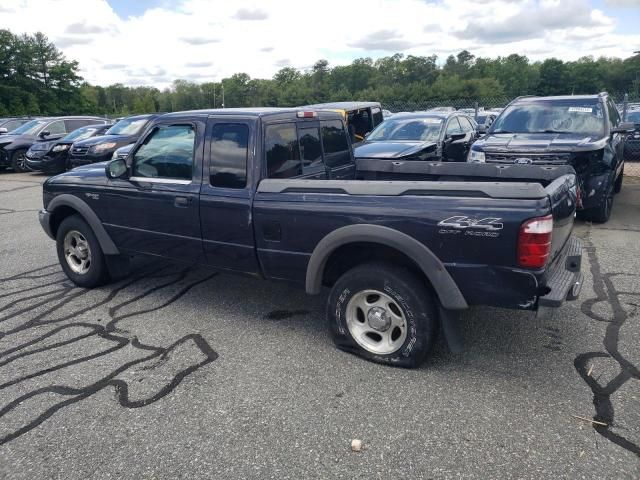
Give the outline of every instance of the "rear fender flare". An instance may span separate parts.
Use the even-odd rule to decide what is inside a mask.
[[[442,263],[432,251],[412,237],[396,230],[384,226],[367,224],[359,224],[342,227],[326,235],[315,248],[308,263],[306,275],[306,291],[310,294],[319,294],[321,290],[323,277],[327,262],[333,252],[338,248],[349,243],[364,242],[381,244],[397,250],[410,258],[420,269],[428,279],[436,292],[441,304],[445,309],[458,310],[466,309],[468,305],[457,285]]]
[[[78,212],[89,225],[96,236],[105,255],[119,255],[120,253],[118,249],[104,228],[101,221],[88,204],[76,196],[69,194],[61,194],[52,199],[48,205],[46,210],[53,216],[56,210],[62,206],[66,206],[71,208]]]

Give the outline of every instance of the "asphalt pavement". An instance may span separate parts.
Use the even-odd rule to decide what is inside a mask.
[[[451,354],[441,340],[420,370],[405,370],[376,365],[335,349],[324,325],[325,296],[311,297],[286,285],[137,258],[130,277],[93,291],[77,288],[66,279],[58,265],[54,243],[43,233],[37,220],[45,176],[0,172],[0,477],[8,479],[171,478],[363,478],[516,478],[627,479],[640,477],[640,184],[626,184],[614,203],[613,219],[605,225],[576,224],[576,234],[584,239],[585,285],[579,300],[564,305],[551,319],[540,321],[529,313],[475,307],[464,314],[464,353]],[[351,452],[351,440],[362,439],[364,449]]]

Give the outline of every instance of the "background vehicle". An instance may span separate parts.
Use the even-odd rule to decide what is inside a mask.
[[[0,167],[12,167],[15,172],[23,172],[26,168],[26,152],[33,144],[41,142],[48,142],[59,139],[68,133],[87,125],[105,123],[109,122],[103,118],[82,116],[69,116],[67,117],[51,117],[34,119],[13,130],[10,135],[4,135],[0,137]]]
[[[354,155],[357,161],[361,159],[390,159],[448,161],[465,162],[471,144],[474,140],[476,135],[473,123],[469,116],[456,112],[449,113],[441,112],[417,112],[411,113],[397,114],[386,120],[367,136],[366,140],[354,149]]]
[[[56,141],[36,143],[27,151],[25,164],[27,169],[34,171],[40,171],[51,174],[65,172],[69,167],[68,154],[74,142],[104,134],[113,124],[99,124],[82,127],[70,133],[61,139]]]
[[[479,111],[477,115],[474,118],[477,124],[477,134],[484,134],[493,123],[499,114],[498,112],[488,111]]]
[[[0,118],[0,135],[6,134],[23,125],[33,119],[29,117],[12,117],[10,118]]]
[[[633,110],[628,112],[627,113],[627,122],[634,123],[634,130],[627,135],[624,147],[624,157],[626,161],[640,161],[640,110]]]
[[[57,242],[58,257],[67,276],[78,285],[92,288],[125,271],[128,254],[142,254],[304,285],[309,294],[319,294],[323,286],[332,288],[327,307],[327,320],[337,346],[377,362],[409,367],[418,365],[427,354],[440,322],[450,342],[455,338],[453,313],[478,303],[527,310],[559,306],[566,299],[575,299],[580,289],[581,241],[571,236],[577,191],[575,175],[570,167],[529,171],[535,182],[523,183],[490,165],[443,164],[439,182],[365,182],[356,180],[346,127],[340,114],[328,111],[300,111],[293,109],[227,109],[167,114],[157,119],[133,148],[126,160],[116,159],[104,165],[86,166],[48,179],[43,186],[44,210],[39,213],[44,230]],[[456,180],[461,170],[466,171],[463,181]]]
[[[622,123],[615,105],[606,93],[595,95],[545,97],[521,97],[511,102],[493,123],[486,135],[473,144],[468,161],[505,164],[562,165],[572,165],[578,175],[582,195],[580,215],[586,219],[598,222],[606,222],[610,216],[614,194],[622,188],[624,161],[624,139],[631,126]]]
[[[135,144],[131,144],[124,146],[117,149],[113,154],[112,159],[126,159],[128,155],[132,149],[134,145]]]
[[[69,153],[68,158],[70,167],[105,161],[111,159],[115,150],[123,146],[134,143],[145,130],[151,121],[163,114],[157,113],[155,114],[149,114],[132,116],[122,119],[113,125],[104,135],[94,137],[84,140],[75,142]]]
[[[364,140],[365,136],[383,121],[383,112],[380,102],[335,102],[331,103],[316,104],[299,107],[304,109],[317,110],[323,109],[335,111],[341,113],[346,122],[351,139],[354,145]]]

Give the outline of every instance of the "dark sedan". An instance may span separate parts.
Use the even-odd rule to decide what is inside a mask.
[[[66,171],[69,167],[68,157],[69,151],[74,143],[80,141],[103,134],[114,124],[106,124],[102,125],[91,125],[77,129],[61,139],[57,141],[36,143],[26,153],[26,168],[33,171],[41,171],[45,173],[56,174]]]
[[[386,120],[370,133],[364,142],[355,148],[354,155],[356,159],[388,159],[450,161],[461,162],[465,161],[469,148],[475,137],[475,131],[472,120],[466,115],[453,112],[416,112],[412,113],[397,114]]]
[[[125,118],[119,121],[114,125],[103,135],[75,142],[69,153],[69,162],[71,167],[73,167],[110,160],[117,149],[123,146],[135,143],[146,129],[150,122],[162,114],[158,113],[133,116]]]

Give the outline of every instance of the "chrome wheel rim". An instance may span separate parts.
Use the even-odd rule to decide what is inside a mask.
[[[17,163],[19,168],[23,170],[26,170],[26,153],[22,152],[18,155],[18,159]]]
[[[349,302],[346,309],[346,321],[350,334],[359,346],[372,353],[382,355],[392,354],[399,350],[405,342],[407,335],[407,324],[404,312],[393,298],[386,294],[377,290],[369,289],[356,293]]]
[[[65,236],[63,246],[65,259],[69,267],[74,273],[82,275],[87,273],[89,271],[91,264],[91,251],[87,240],[81,233],[75,230],[70,230]]]

